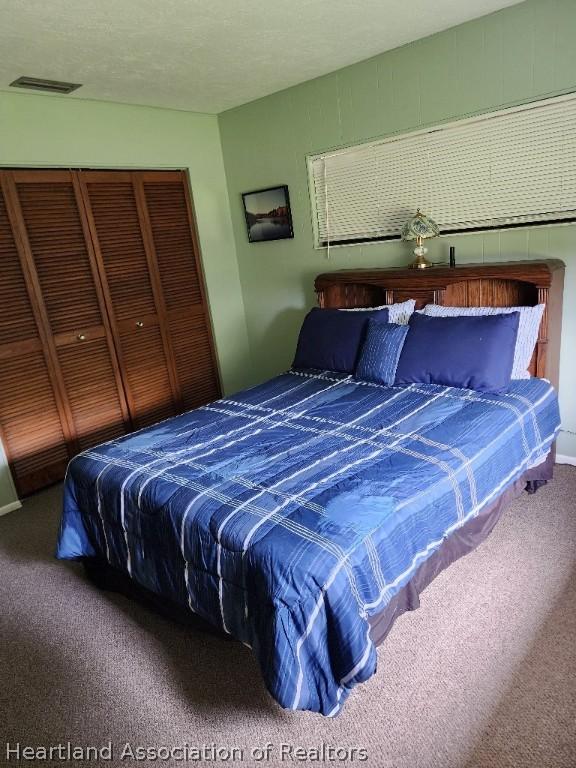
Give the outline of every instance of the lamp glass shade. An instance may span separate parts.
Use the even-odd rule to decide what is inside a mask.
[[[415,215],[406,222],[401,231],[401,236],[403,240],[417,240],[418,238],[425,239],[434,237],[439,235],[439,227],[434,221],[422,213],[418,210]]]

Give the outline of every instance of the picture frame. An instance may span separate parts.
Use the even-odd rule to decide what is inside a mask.
[[[289,194],[287,185],[278,185],[241,194],[242,198],[249,242],[252,243],[294,238]]]

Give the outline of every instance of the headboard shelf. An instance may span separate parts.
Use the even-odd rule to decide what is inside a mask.
[[[348,308],[373,306],[415,299],[418,309],[429,303],[466,307],[475,306],[528,306],[544,303],[546,307],[540,328],[539,338],[530,369],[532,374],[548,378],[558,388],[558,383],[564,266],[562,261],[549,259],[516,261],[497,263],[476,263],[460,264],[455,267],[439,266],[426,270],[398,268],[342,270],[317,275],[315,286],[320,307]]]

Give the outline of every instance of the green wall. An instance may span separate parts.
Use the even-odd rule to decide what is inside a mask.
[[[189,169],[204,266],[223,384],[227,393],[245,386],[249,355],[245,316],[230,216],[217,116],[48,96],[0,93],[0,166],[21,165],[30,166],[176,168]],[[5,468],[5,461],[0,455],[0,507],[12,501],[14,492]]]
[[[324,251],[314,249],[306,166],[307,154],[521,103],[576,89],[576,0],[530,0],[524,3],[468,23],[221,114],[220,125],[244,302],[253,363],[253,381],[261,380],[289,367],[303,313],[314,304],[313,279],[317,273],[344,268],[406,264],[411,250],[401,242],[332,249],[329,262]],[[446,237],[430,242],[430,254],[439,261],[447,258],[449,244],[454,244],[459,261],[483,261],[551,257],[562,259],[567,265],[564,307],[561,372],[561,401],[564,431],[559,439],[559,452],[576,457],[576,400],[574,396],[576,332],[576,277],[576,225],[565,225]],[[294,240],[248,244],[239,193],[284,182],[289,185],[295,232]]]
[[[17,500],[17,496],[2,445],[0,442],[0,512],[2,507],[11,504]]]

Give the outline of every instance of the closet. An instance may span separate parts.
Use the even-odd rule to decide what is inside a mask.
[[[220,397],[219,379],[186,175],[179,171],[103,171],[15,170],[0,172],[0,433],[19,493],[23,496],[63,477],[69,459],[80,451]]]

